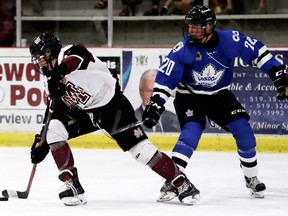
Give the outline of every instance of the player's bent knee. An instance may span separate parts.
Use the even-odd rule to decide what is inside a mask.
[[[49,144],[62,141],[66,141],[67,140],[69,135],[67,130],[66,129],[66,128],[62,122],[56,119],[52,119],[50,122],[46,137],[47,143]]]
[[[178,142],[182,144],[186,145],[195,150],[197,147],[202,134],[202,124],[199,122],[188,122],[183,126],[181,134],[180,134]]]
[[[256,139],[254,135],[253,131],[250,125],[246,119],[245,118],[241,118],[233,121],[228,124],[228,128],[229,128],[232,134],[236,141],[238,148],[242,150],[243,151],[248,151],[255,148],[256,146]]]
[[[150,160],[151,160],[158,150],[148,139],[146,139],[140,142],[129,150],[129,151],[135,160],[145,165],[147,165]]]

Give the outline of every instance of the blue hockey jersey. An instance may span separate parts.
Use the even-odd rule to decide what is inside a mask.
[[[190,44],[185,37],[170,52],[163,62],[159,69],[155,82],[153,95],[158,94],[165,102],[177,86],[177,92],[184,93],[188,93],[191,91],[198,94],[203,94],[212,95],[223,89],[228,89],[233,79],[233,70],[235,58],[240,57],[246,64],[255,65],[267,74],[273,66],[280,66],[281,64],[268,50],[266,46],[262,42],[247,36],[238,31],[228,30],[215,30],[213,37],[216,41],[214,46],[209,48],[204,46]]]

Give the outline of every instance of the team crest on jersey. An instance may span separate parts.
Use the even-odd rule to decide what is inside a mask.
[[[179,42],[178,44],[174,46],[173,51],[174,53],[178,51],[184,46],[183,43],[184,42]]]
[[[142,136],[143,136],[143,132],[142,131],[139,127],[133,130],[134,134],[135,137],[138,138]]]
[[[190,117],[194,115],[194,114],[193,110],[188,109],[185,113],[187,117]]]
[[[66,93],[63,97],[62,95],[62,99],[68,107],[77,107],[81,108],[86,105],[86,104],[89,100],[91,97],[91,95],[90,95],[81,88],[73,83],[69,81],[68,81],[66,85],[67,87]]]
[[[224,68],[223,70],[217,70],[213,64],[209,63],[209,64],[205,66],[201,72],[200,72],[193,70],[192,72],[192,76],[195,81],[195,83],[194,84],[210,88],[215,86],[220,81],[223,76],[224,72]]]
[[[200,52],[197,52],[196,55],[196,61],[201,61],[202,60],[202,56]]]

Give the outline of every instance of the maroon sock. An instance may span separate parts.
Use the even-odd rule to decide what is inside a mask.
[[[148,164],[151,168],[151,169],[164,178],[169,181],[172,181],[177,175],[181,173],[178,167],[177,166],[170,157],[168,157],[165,153],[161,152],[158,151],[153,157],[149,163]]]
[[[53,156],[55,162],[59,170],[61,171],[65,169],[67,169],[72,170],[74,167],[74,160],[73,155],[71,151],[70,146],[65,142],[57,142],[50,145],[51,152]]]

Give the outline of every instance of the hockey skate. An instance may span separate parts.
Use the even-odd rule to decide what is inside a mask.
[[[193,205],[200,200],[200,192],[187,178],[184,174],[180,174],[172,181],[171,185],[178,189],[178,198],[180,201],[181,202],[188,205]]]
[[[160,190],[160,194],[157,200],[159,202],[166,202],[171,200],[178,196],[178,189],[170,184],[172,183],[166,180],[163,185],[161,189]]]
[[[266,188],[266,187],[264,183],[260,182],[256,176],[254,177],[249,178],[245,176],[246,186],[250,190],[250,194],[252,197],[259,198],[264,198],[264,192]]]
[[[74,206],[78,205],[83,204],[83,205],[87,203],[87,201],[83,194],[85,192],[79,181],[77,171],[77,169],[75,168],[71,171],[67,169],[63,170],[59,175],[59,179],[65,183],[62,187],[62,192],[59,193],[59,197],[60,199],[64,204],[65,205],[70,206]]]

